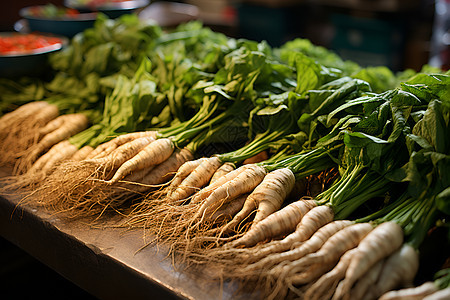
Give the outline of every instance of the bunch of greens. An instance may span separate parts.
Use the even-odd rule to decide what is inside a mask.
[[[396,160],[406,161],[399,167],[390,172],[386,177],[398,186],[403,186],[402,192],[384,207],[370,215],[360,219],[360,221],[375,220],[376,222],[395,221],[403,227],[408,242],[416,249],[422,244],[430,228],[438,225],[445,226],[445,220],[450,214],[450,179],[448,171],[450,167],[450,143],[448,138],[450,134],[450,111],[448,107],[450,77],[446,74],[426,75],[420,74],[407,82],[403,83],[398,94],[404,97],[398,97],[396,113],[394,117],[393,134],[402,141],[404,150],[395,157]]]

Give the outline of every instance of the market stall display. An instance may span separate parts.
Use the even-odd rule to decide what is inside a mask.
[[[94,26],[73,39],[68,47],[50,57],[53,73],[51,79],[25,78],[18,83],[3,78],[0,85],[5,102],[1,108],[0,135],[3,139],[1,165],[10,169],[11,176],[2,177],[2,194],[21,195],[20,206],[39,208],[65,218],[89,220],[97,226],[118,218],[115,229],[145,231],[156,247],[163,245],[177,267],[188,270],[209,269],[211,280],[237,283],[237,293],[247,293],[256,298],[282,298],[291,296],[308,299],[377,298],[395,289],[410,287],[420,270],[421,250],[433,230],[448,230],[450,146],[450,78],[447,72],[425,66],[421,73],[408,70],[395,74],[385,67],[363,68],[303,39],[294,40],[274,49],[266,43],[226,37],[192,21],[168,32],[131,14],[111,21],[101,14]],[[439,265],[435,270],[438,290],[448,290],[448,256],[435,258]],[[76,115],[78,122],[67,121]]]

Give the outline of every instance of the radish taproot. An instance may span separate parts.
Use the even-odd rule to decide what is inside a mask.
[[[381,300],[407,300],[405,299],[414,300],[419,300],[423,299],[427,296],[430,295],[439,290],[437,286],[433,282],[429,281],[415,287],[401,289],[397,290],[393,290],[385,293],[378,299]]]
[[[157,139],[147,145],[140,150],[139,150],[137,154],[125,161],[120,165],[115,173],[111,179],[106,182],[111,184],[116,182],[134,171],[147,168],[151,166],[157,165],[165,161],[170,157],[174,150],[174,145],[170,139]]]
[[[348,293],[356,281],[361,277],[378,261],[388,256],[400,248],[403,242],[403,231],[401,227],[394,222],[385,222],[375,227],[361,242],[360,242],[347,270],[340,292],[344,294]]]

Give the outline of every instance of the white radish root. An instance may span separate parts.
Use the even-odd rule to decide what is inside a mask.
[[[101,144],[96,147],[85,159],[99,158],[104,157],[110,154],[117,148],[125,144],[138,138],[147,137],[154,139],[156,139],[156,131],[144,131],[140,132],[136,132],[120,135],[114,138],[107,142]]]
[[[416,287],[400,289],[401,290],[393,290],[386,293],[382,295],[379,299],[380,300],[420,300],[427,296],[432,294],[438,290],[437,286],[433,282],[429,281],[422,284]]]
[[[282,264],[270,270],[266,279],[269,282],[275,281],[273,288],[273,295],[285,294],[288,286],[308,283],[318,278],[328,271],[334,266],[344,253],[356,247],[361,240],[373,229],[372,225],[368,223],[358,223],[349,225],[338,231],[326,240],[320,249],[316,252],[308,254],[297,260]]]
[[[104,200],[104,206],[108,206],[117,209],[130,199],[138,197],[144,199],[139,202],[138,208],[135,207],[123,224],[129,227],[138,227],[143,224],[143,227],[152,226],[150,222],[151,218],[147,218],[149,209],[154,204],[145,200],[145,196],[160,185],[169,181],[178,168],[184,163],[192,158],[192,154],[189,150],[185,149],[180,150],[176,149],[168,159],[158,165],[139,170],[125,177],[122,181],[109,185],[102,185],[98,188]]]
[[[77,151],[78,150],[76,146],[72,145],[68,140],[66,140],[54,145],[60,145],[60,143],[62,147],[60,151],[51,157],[39,171],[46,175],[50,174],[56,166],[65,161],[71,158]]]
[[[344,294],[349,293],[350,290],[355,282],[362,276],[378,261],[388,256],[401,247],[403,240],[403,230],[396,222],[386,222],[379,225],[373,230],[360,242],[347,270],[340,292]]]
[[[330,271],[323,275],[308,288],[305,293],[304,298],[314,300],[323,299],[331,299],[332,296],[340,280],[345,277],[346,270],[347,270],[353,255],[357,249],[353,249],[346,252],[341,258],[336,266]]]
[[[208,196],[210,196],[215,190],[216,189],[220,187],[224,184],[234,179],[239,175],[244,172],[248,171],[254,168],[254,165],[244,165],[230,172],[219,178],[212,183],[205,187],[199,191],[192,197],[191,202],[192,204],[196,204],[203,203]]]
[[[32,114],[25,113],[24,116],[14,114],[14,116],[10,118],[6,118],[7,114],[0,119],[0,138],[1,142],[0,146],[0,150],[2,154],[0,157],[0,165],[10,167],[14,167],[13,174],[22,174],[26,170],[17,170],[17,166],[18,160],[20,160],[29,153],[29,149],[35,146],[40,141],[39,128],[44,127],[47,123],[59,116],[58,108],[45,102],[40,102],[36,105],[31,107]]]
[[[7,135],[10,128],[17,125],[45,107],[51,105],[44,101],[33,101],[20,106],[14,110],[4,115],[0,118],[0,137],[4,138],[5,135]]]
[[[218,168],[214,174],[213,175],[210,181],[210,184],[214,183],[217,179],[229,173],[234,170],[235,170],[235,166],[233,163],[227,162],[223,164],[222,165],[222,166]]]
[[[76,152],[74,154],[70,159],[74,161],[80,161],[86,159],[90,153],[95,149],[87,144],[86,146],[84,146]]]
[[[419,264],[419,260],[417,251],[405,243],[402,247],[387,258],[384,264],[376,284],[369,290],[370,295],[375,299],[387,292],[396,288],[409,287],[411,286],[417,272]]]
[[[120,146],[109,155],[103,158],[89,159],[78,161],[69,160],[57,166],[54,170],[40,186],[35,191],[33,197],[29,197],[30,201],[33,199],[55,211],[63,211],[72,210],[76,207],[80,208],[85,206],[89,206],[91,202],[95,202],[97,197],[104,197],[98,193],[102,192],[98,187],[105,184],[103,180],[107,179],[111,172],[121,165],[121,164],[135,155],[141,149],[153,141],[153,138],[147,137],[142,137],[129,142]]]
[[[255,165],[247,165],[246,169],[231,180],[221,185],[213,191],[211,193],[203,202],[198,210],[193,217],[194,222],[196,220],[205,218],[204,212],[211,206],[224,199],[230,198],[234,198],[240,195],[251,192],[257,186],[262,182],[266,174],[266,170],[262,167]],[[227,176],[221,177],[223,178]]]
[[[123,163],[117,170],[114,175],[107,183],[111,184],[119,181],[119,180],[135,171],[157,165],[165,161],[170,157],[174,150],[174,145],[170,139],[157,139],[147,145],[143,148],[134,156]]]
[[[379,260],[368,272],[355,283],[351,290],[349,294],[343,295],[343,299],[353,299],[358,300],[363,299],[364,295],[367,294],[370,287],[375,284],[383,267],[385,260]],[[337,289],[334,299],[332,300],[337,299],[337,295],[342,295],[342,292],[339,291],[343,288],[341,283]]]
[[[29,190],[35,189],[53,170],[57,165],[70,158],[77,150],[75,146],[69,143],[69,141],[65,140],[53,146],[33,164],[29,170],[24,174],[13,176],[4,180],[5,184],[4,189],[14,191],[26,193]]]
[[[293,231],[302,219],[312,208],[316,207],[316,202],[313,200],[299,200],[295,202],[268,216],[268,217],[249,229],[244,235],[232,243],[232,246],[242,246],[249,247],[255,245],[268,239],[274,238]],[[265,251],[261,249],[256,253],[255,259],[266,255],[273,251]],[[272,252],[278,252],[277,250]]]
[[[243,272],[254,273],[260,273],[267,272],[280,273],[285,263],[296,260],[298,260],[306,255],[314,252],[320,249],[327,240],[336,233],[349,225],[353,224],[353,222],[346,220],[337,220],[325,225],[316,231],[309,239],[304,242],[299,244],[294,248],[286,252],[274,253],[268,255],[260,260],[245,267]],[[268,243],[269,248],[270,246],[272,242]],[[279,265],[275,268],[272,268],[277,265]]]
[[[243,194],[234,199],[223,204],[217,209],[210,213],[209,221],[213,223],[222,224],[232,219],[235,214],[242,209],[243,206],[248,196],[248,194]]]
[[[171,194],[175,191],[182,181],[196,168],[204,161],[208,158],[200,158],[198,159],[189,161],[183,164],[177,171],[177,172],[171,181],[169,185],[162,194],[169,198],[170,198]]]
[[[292,274],[307,271],[307,269],[313,265],[333,264],[347,251],[356,247],[359,243],[373,228],[371,224],[367,223],[361,223],[348,226],[339,231],[329,238],[317,252],[309,254],[298,260],[290,263],[282,268],[285,273]]]
[[[318,229],[327,224],[333,220],[334,214],[333,210],[328,206],[317,206],[311,208],[311,210],[307,212],[297,225],[295,231],[279,241],[275,241],[268,246],[261,249],[257,257],[262,257],[267,255],[271,253],[275,253],[285,251],[291,249],[297,243],[301,243],[309,239]]]
[[[295,183],[295,177],[291,170],[287,168],[283,168],[271,172],[266,175],[265,170],[259,173],[264,176],[264,179],[256,186],[246,192],[252,192],[247,199],[241,211],[235,215],[233,219],[222,229],[222,233],[228,233],[233,230],[254,211],[256,212],[251,227],[255,227],[260,221],[281,208],[282,204],[292,189]],[[236,242],[229,245],[232,247],[236,247],[240,245]],[[263,170],[261,166],[259,169]],[[246,240],[241,240],[242,242]]]
[[[133,207],[133,210],[129,214],[124,222],[124,226],[149,228],[151,230],[157,227],[161,219],[157,213],[159,208],[157,201],[148,195],[152,194],[149,191],[153,189],[155,185],[165,182],[170,180],[175,172],[185,163],[193,159],[193,155],[189,150],[185,149],[178,150],[177,148],[169,159],[154,168],[148,172],[142,171],[142,175],[138,172],[125,178],[123,181],[115,185],[117,189],[130,190],[134,193],[140,193],[144,194],[145,198]]]
[[[150,190],[154,189],[158,185],[165,182],[169,181],[173,176],[177,169],[184,163],[189,160],[193,157],[192,153],[188,150],[184,148],[180,150],[175,150],[168,159],[157,165],[152,169],[140,180],[135,182],[136,183],[135,192],[146,193]],[[133,182],[128,181],[128,184],[133,184]],[[125,180],[124,184],[127,184],[127,180]]]
[[[423,300],[446,300],[450,299],[450,287],[447,288],[443,289],[442,289],[424,297]]]
[[[187,198],[203,187],[210,182],[210,179],[214,173],[221,165],[219,158],[215,157],[201,159],[201,163],[193,169],[189,175],[185,177],[177,187],[168,196],[168,201],[173,202],[179,201]],[[174,186],[171,187],[174,188]]]
[[[88,127],[89,121],[87,117],[83,114],[70,114],[72,115],[67,115],[67,117],[62,125],[55,130],[43,136],[39,142],[28,149],[25,155],[19,159],[16,165],[15,173],[22,174],[29,170],[33,163],[38,159],[41,154],[49,149],[58,143],[67,139],[73,135],[82,131]]]

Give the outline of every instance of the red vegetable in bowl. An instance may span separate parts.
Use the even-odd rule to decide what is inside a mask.
[[[13,34],[6,36],[0,36],[0,55],[26,54],[31,53],[38,52],[42,50],[49,50],[54,47],[56,48],[62,46],[62,40],[57,37],[53,37],[35,34]]]
[[[112,3],[116,3],[129,1],[131,0],[79,0],[78,3],[79,4],[80,4],[88,6],[101,6],[106,5]]]
[[[31,17],[41,17],[50,18],[75,17],[79,15],[81,13],[77,10],[72,8],[59,7],[52,4],[46,4],[48,5],[38,6],[33,6],[29,8],[28,12],[28,16]]]

